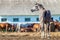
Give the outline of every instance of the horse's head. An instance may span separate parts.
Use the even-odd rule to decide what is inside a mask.
[[[31,12],[37,11],[41,9],[41,8],[44,9],[43,5],[38,3],[34,4],[36,5],[31,9]]]

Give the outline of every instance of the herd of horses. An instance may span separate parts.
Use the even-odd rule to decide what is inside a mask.
[[[0,31],[4,31],[2,30],[7,31],[15,31],[16,27],[14,27],[14,25],[7,23],[0,23]]]
[[[38,31],[38,33],[41,29],[41,25],[39,23],[38,23],[31,24],[34,26],[29,26],[26,28],[21,28],[22,33],[23,32],[28,31],[35,31],[33,32]],[[53,32],[60,31],[60,22],[53,22],[50,24],[50,28],[51,32]]]
[[[40,31],[41,25],[39,23],[35,23],[33,24],[31,25],[33,26],[28,26],[27,28],[21,27],[20,30],[21,32],[30,31],[35,31],[33,32],[38,31]],[[9,23],[0,23],[0,31],[4,30],[7,31],[15,31],[17,27]],[[52,23],[51,24],[51,32],[60,31],[60,22],[54,22]]]
[[[26,26],[28,27],[21,27],[21,32],[34,32],[38,30],[39,28],[40,30],[40,25],[37,23],[31,23],[33,24]]]

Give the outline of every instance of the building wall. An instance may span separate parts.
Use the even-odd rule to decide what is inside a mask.
[[[0,0],[0,15],[39,15],[40,13],[38,11],[33,13],[30,11],[33,6],[34,6],[36,2],[39,2],[41,4],[47,9],[51,10],[51,13],[54,14],[60,14],[60,0]]]
[[[37,15],[33,16],[27,15],[28,16],[24,16],[20,15],[22,16],[0,16],[0,22],[7,22],[10,23],[8,22],[13,23],[20,23],[24,22],[22,23],[27,22],[27,23],[30,22],[39,22],[38,18],[40,17]],[[56,20],[60,21],[60,16],[52,16],[54,21]],[[18,18],[17,22],[16,19],[14,20],[16,21],[13,20],[14,18]],[[8,19],[4,21],[4,18]],[[2,20],[3,17],[3,21]]]

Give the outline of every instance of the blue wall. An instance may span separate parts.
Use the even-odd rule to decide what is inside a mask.
[[[35,16],[0,16],[0,21],[1,23],[1,18],[7,18],[8,23],[9,22],[13,22],[13,18],[19,18],[19,21],[17,22],[25,22],[25,18],[29,18],[32,19],[28,22],[38,22],[40,21],[36,21],[38,20],[36,19],[40,17],[37,15]],[[52,16],[55,21],[56,19],[60,21],[59,18],[60,16]]]

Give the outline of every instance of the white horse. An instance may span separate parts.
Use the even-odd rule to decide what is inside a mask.
[[[45,23],[43,19],[44,19],[43,15],[45,11],[47,11],[42,4],[36,3],[35,5],[31,10],[31,12],[38,11],[40,12],[40,16],[39,16],[41,28],[41,38],[44,38],[50,36],[50,27],[49,26],[50,22]],[[49,30],[48,31],[48,29],[49,29]]]

